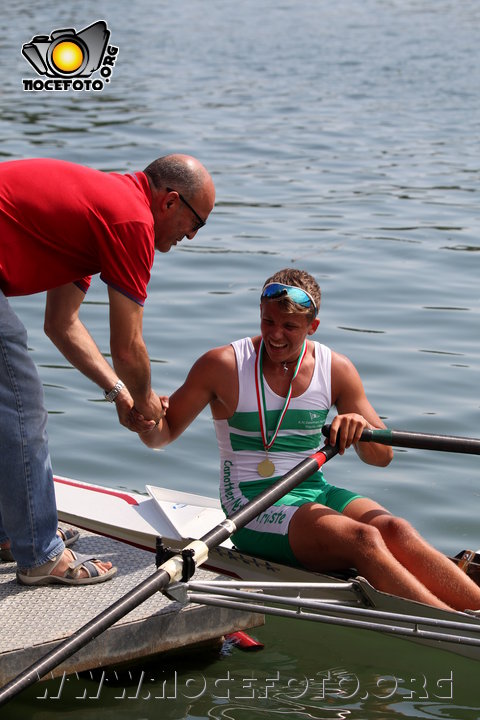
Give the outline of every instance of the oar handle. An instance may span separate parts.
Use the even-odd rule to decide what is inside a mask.
[[[372,442],[384,445],[421,449],[480,455],[480,439],[474,438],[413,432],[392,430],[388,429],[364,429],[360,438],[361,442]],[[322,433],[328,438],[330,434],[331,424],[323,426]]]

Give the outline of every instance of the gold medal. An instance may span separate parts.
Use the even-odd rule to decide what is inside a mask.
[[[273,462],[268,459],[268,457],[262,461],[258,464],[257,469],[258,474],[262,477],[270,477],[274,474],[275,470],[275,466]]]
[[[263,375],[262,358],[264,342],[262,337],[255,361],[255,377],[256,393],[262,442],[266,455],[265,459],[257,465],[257,471],[260,476],[264,478],[271,477],[275,472],[275,465],[268,457],[268,451],[273,445],[277,436],[284,417],[286,413],[291,399],[293,382],[297,375],[307,351],[307,342],[305,338],[301,352],[297,362],[287,395],[285,399],[283,408],[278,417],[272,437],[268,440],[267,407],[265,397]]]

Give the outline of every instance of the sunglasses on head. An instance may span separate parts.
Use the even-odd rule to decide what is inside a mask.
[[[316,304],[311,295],[306,291],[298,287],[277,283],[270,283],[263,288],[261,299],[275,299],[281,297],[287,296],[296,304],[306,308],[314,308],[316,317],[318,310]]]

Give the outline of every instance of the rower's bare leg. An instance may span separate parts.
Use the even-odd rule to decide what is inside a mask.
[[[344,513],[349,517],[378,528],[386,545],[397,560],[437,597],[457,610],[480,609],[480,587],[448,558],[428,543],[408,521],[391,515],[387,510],[373,501],[366,499],[356,499],[345,508]]]
[[[372,525],[357,521],[345,515],[315,503],[310,503],[300,507],[294,514],[289,527],[289,540],[293,552],[300,563],[311,570],[323,572],[353,567],[377,589],[402,597],[415,600],[444,609],[452,608],[437,597],[393,556],[385,543],[379,530]]]

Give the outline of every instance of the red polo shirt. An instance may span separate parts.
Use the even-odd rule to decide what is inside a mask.
[[[47,159],[4,161],[0,165],[0,287],[7,296],[33,294],[74,281],[86,293],[93,275],[99,273],[102,280],[143,306],[147,294],[147,287],[154,258],[154,223],[151,208],[151,194],[147,178],[142,172],[127,174],[107,173],[64,161]]]

